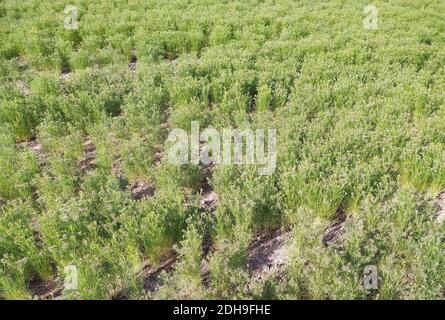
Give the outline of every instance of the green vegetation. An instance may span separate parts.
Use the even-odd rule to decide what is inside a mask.
[[[2,0],[0,10],[0,299],[25,299],[46,297],[36,288],[48,283],[58,287],[67,279],[66,268],[74,265],[78,271],[78,289],[65,289],[53,296],[69,299],[153,298],[344,299],[443,299],[445,292],[445,223],[436,222],[436,198],[445,186],[445,1],[441,0],[410,0],[374,1],[378,11],[378,30],[367,30],[363,25],[365,1],[339,0],[242,0],[235,1],[217,0],[112,0],[88,1]],[[199,121],[201,128],[277,128],[277,169],[271,176],[259,176],[255,166],[215,165],[211,176],[199,165],[168,165],[165,142],[171,128],[190,129],[190,121]],[[273,277],[252,286],[248,252],[257,233],[278,228],[290,229],[288,260],[281,280]],[[147,290],[146,266],[157,268],[174,253],[177,261],[159,274],[158,290]],[[209,177],[210,188],[219,196],[215,210],[204,213],[200,206],[200,191]],[[379,290],[366,290],[362,285],[363,271],[366,265],[376,265],[379,272]],[[70,4],[78,8],[78,29],[64,28],[64,7]],[[135,200],[131,188],[139,181],[155,186],[155,195]],[[328,245],[322,241],[327,229],[337,222],[342,212],[341,236]],[[207,236],[213,240],[206,260],[210,281],[202,281],[202,242]],[[87,139],[95,148],[88,152]]]

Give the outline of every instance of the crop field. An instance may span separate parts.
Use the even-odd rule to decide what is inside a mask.
[[[259,0],[0,0],[0,299],[445,299],[445,1],[437,0]],[[178,164],[170,161],[171,131],[193,136],[194,124],[220,132],[228,128],[276,133],[276,144],[266,139],[265,151],[276,152],[271,172],[261,173],[256,163],[189,162]],[[198,152],[207,147],[201,140]],[[249,148],[245,139],[240,150]]]

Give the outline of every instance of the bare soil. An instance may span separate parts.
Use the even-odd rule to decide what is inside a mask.
[[[34,137],[25,143],[26,147],[33,152],[36,157],[39,164],[39,165],[44,166],[48,164],[48,157],[44,152],[43,147],[39,141],[36,137]]]
[[[284,274],[285,267],[289,260],[289,250],[287,243],[291,236],[291,231],[288,229],[276,229],[272,230],[266,230],[258,234],[254,240],[251,243],[248,250],[248,266],[251,273],[251,281],[256,282],[271,277],[281,278]]]
[[[214,250],[213,245],[213,241],[211,237],[210,232],[206,232],[204,235],[202,245],[202,251],[201,272],[201,280],[202,284],[204,287],[208,287],[210,285],[211,277],[208,259],[208,254]]]
[[[131,71],[135,71],[137,66],[138,59],[137,58],[136,52],[133,49],[131,59],[129,64],[129,68]]]
[[[435,221],[440,224],[444,222],[445,220],[445,190],[441,192],[436,199],[436,208],[437,208],[435,217]]]
[[[337,216],[335,221],[325,232],[322,238],[322,242],[325,246],[329,246],[330,245],[339,239],[344,232],[344,224],[346,220],[346,215],[344,211],[340,209],[337,213]]]
[[[55,277],[49,281],[45,281],[35,276],[28,284],[29,290],[33,296],[40,300],[49,299],[56,299],[62,295],[63,288],[63,284],[59,277]]]
[[[141,200],[141,199],[154,197],[156,191],[156,187],[153,183],[149,183],[145,181],[136,181],[130,186],[130,190],[131,194],[133,200]]]
[[[86,136],[84,140],[84,157],[80,160],[78,164],[80,171],[85,172],[87,171],[95,168],[96,150],[96,148],[92,142],[89,136]]]
[[[206,214],[210,214],[215,211],[218,205],[219,198],[217,193],[213,190],[213,186],[211,185],[211,181],[213,174],[213,164],[208,165],[202,165],[201,170],[202,179],[201,184],[199,206],[200,211]],[[208,226],[206,231],[203,237],[202,248],[201,275],[201,281],[203,286],[207,287],[210,285],[211,277],[208,258],[209,253],[213,251],[213,240],[210,233],[210,226]],[[206,147],[201,143],[200,149]]]
[[[61,73],[59,77],[59,78],[61,81],[65,81],[70,77],[71,73],[71,71],[69,69],[65,68],[64,67],[61,71]]]
[[[170,257],[163,261],[160,265],[155,267],[153,266],[148,266],[143,269],[144,281],[144,289],[152,293],[156,292],[161,284],[160,281],[159,276],[163,271],[167,272],[171,272],[176,261],[176,254],[172,253]]]
[[[23,96],[28,96],[30,93],[30,89],[28,85],[24,81],[20,80],[16,82],[16,87],[19,89]]]

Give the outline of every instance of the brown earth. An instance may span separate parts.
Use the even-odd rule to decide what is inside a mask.
[[[146,198],[150,198],[154,196],[156,191],[156,187],[153,183],[149,183],[145,181],[136,181],[130,186],[130,190],[131,194],[133,200],[140,200]]]
[[[341,209],[337,212],[337,216],[335,221],[325,232],[322,238],[322,243],[326,246],[328,246],[338,240],[344,232],[344,224],[346,220],[346,213],[342,210]]]
[[[436,207],[437,209],[435,217],[435,221],[440,224],[441,222],[442,224],[445,220],[445,190],[441,192],[436,199]]]
[[[85,136],[83,145],[84,149],[84,156],[78,163],[79,168],[81,172],[84,172],[95,168],[96,150],[96,148],[92,142],[89,136]]]
[[[251,282],[255,282],[272,277],[281,278],[284,274],[285,267],[289,259],[289,250],[287,243],[291,237],[291,231],[288,229],[275,229],[271,230],[266,230],[256,235],[255,239],[251,243],[248,250],[248,265],[251,276]]]

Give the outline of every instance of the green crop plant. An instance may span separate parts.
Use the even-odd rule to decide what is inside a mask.
[[[3,0],[0,7],[0,299],[62,298],[67,299],[157,298],[234,299],[443,299],[445,284],[443,194],[445,187],[445,46],[444,0],[413,0],[373,1],[378,11],[376,28],[366,26],[365,1],[339,0],[272,0],[72,1],[70,8],[65,1]],[[276,169],[269,175],[259,175],[257,164],[171,164],[169,134],[175,129],[185,130],[189,142],[193,122],[199,123],[200,133],[209,127],[221,133],[224,129],[276,129]],[[255,282],[251,261],[253,248],[261,238],[267,243],[276,231],[287,234],[286,263],[274,277]],[[363,285],[363,270],[372,264],[379,271],[379,289],[367,290]],[[39,291],[44,285],[61,288],[53,297]],[[66,270],[77,271],[77,286],[70,286],[71,277]]]

